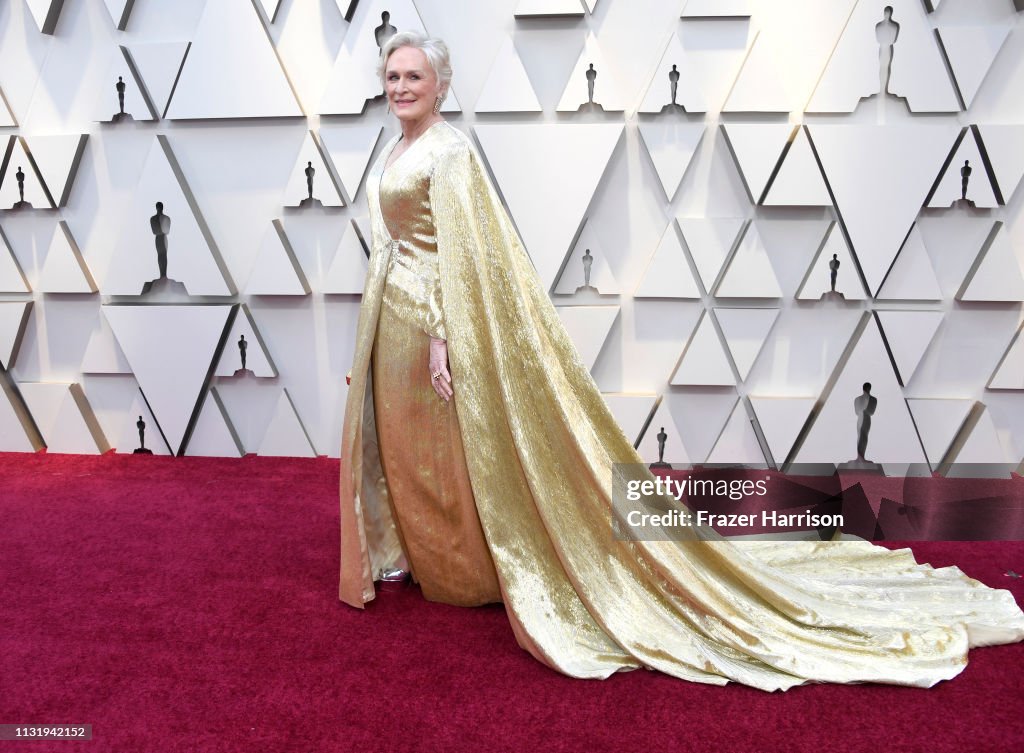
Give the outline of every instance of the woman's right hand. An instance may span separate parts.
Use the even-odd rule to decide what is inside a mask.
[[[429,377],[434,390],[444,401],[449,401],[453,394],[452,381],[448,365],[448,358],[447,341],[431,337],[429,349]]]

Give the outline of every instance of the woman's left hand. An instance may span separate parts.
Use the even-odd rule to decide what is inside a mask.
[[[434,391],[445,401],[449,401],[453,395],[452,382],[448,366],[448,356],[447,341],[431,337],[429,349],[429,373]]]

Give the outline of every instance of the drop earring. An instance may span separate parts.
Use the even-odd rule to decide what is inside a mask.
[[[435,103],[433,109],[434,114],[436,115],[440,113],[443,98],[439,96],[435,99]]]

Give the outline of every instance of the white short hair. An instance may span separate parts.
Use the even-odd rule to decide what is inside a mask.
[[[423,52],[441,87],[446,90],[452,78],[452,72],[449,49],[443,40],[436,38],[429,38],[417,31],[403,31],[395,34],[386,42],[382,49],[378,69],[378,73],[382,86],[386,86],[385,81],[385,74],[387,61],[392,53],[396,50],[403,47],[413,47]]]

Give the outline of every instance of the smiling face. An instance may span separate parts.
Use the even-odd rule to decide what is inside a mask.
[[[425,54],[418,48],[406,46],[396,49],[388,58],[385,71],[385,90],[393,113],[402,121],[419,121],[432,115],[436,98],[442,94],[437,77],[430,65]]]

